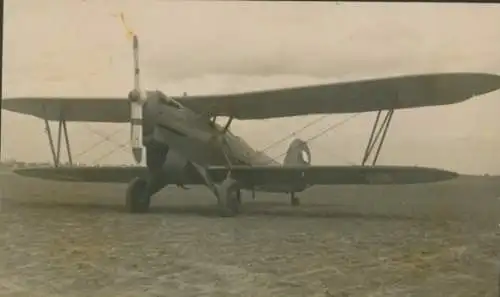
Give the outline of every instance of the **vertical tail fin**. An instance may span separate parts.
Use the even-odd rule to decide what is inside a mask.
[[[310,165],[311,161],[311,152],[306,142],[300,139],[294,139],[289,146],[283,164],[284,166],[299,165]]]

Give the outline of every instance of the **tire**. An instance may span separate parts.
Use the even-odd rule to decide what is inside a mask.
[[[127,212],[132,213],[146,213],[149,211],[150,203],[150,197],[147,192],[147,181],[141,178],[135,178],[131,180],[128,186],[126,194],[126,208]]]
[[[300,206],[300,198],[296,196],[296,194],[295,193],[291,193],[291,197],[290,202],[291,202],[291,206],[295,207]]]
[[[222,217],[233,217],[240,213],[240,209],[241,203],[239,198],[238,195],[238,191],[237,191],[233,189],[226,189],[226,193],[219,198],[219,204],[218,202],[219,210],[219,215]]]

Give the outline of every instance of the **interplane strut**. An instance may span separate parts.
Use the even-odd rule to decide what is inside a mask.
[[[382,114],[382,110],[378,111],[375,121],[373,125],[372,129],[363,157],[362,162],[362,166],[365,166],[373,151],[378,142],[377,148],[372,160],[372,166],[376,165],[379,155],[387,134],[394,112],[393,108],[392,110],[388,110],[380,126],[379,125],[380,119]]]
[[[62,135],[64,132],[64,140],[66,148],[69,166],[73,166],[73,162],[71,150],[68,133],[67,127],[63,112],[62,111],[60,117],[58,121],[58,130],[57,147],[54,143],[52,132],[49,122],[46,118],[44,120],[45,124],[45,128],[48,138],[51,151],[53,158],[54,166],[59,168],[60,164],[61,149],[62,141]]]

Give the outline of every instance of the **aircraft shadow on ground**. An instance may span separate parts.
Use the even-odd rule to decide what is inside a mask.
[[[271,203],[253,203],[243,204],[241,213],[236,217],[294,217],[313,218],[336,219],[361,219],[381,221],[399,220],[402,221],[417,221],[422,219],[417,217],[397,214],[371,213],[351,210],[339,209],[334,209],[335,205],[314,205],[300,206],[296,208],[289,206],[285,203]],[[80,212],[121,213],[125,215],[129,215],[121,205],[100,204],[94,203],[84,204],[80,204],[64,202],[14,202],[14,204],[22,207],[31,208],[52,210],[57,209],[63,209]],[[160,206],[152,206],[149,213],[150,215],[169,214],[193,216],[193,215],[218,218],[219,214],[216,206],[212,205],[162,205]],[[149,214],[136,214],[139,216],[146,216]],[[325,206],[331,207],[325,210]],[[279,209],[275,209],[278,205]]]

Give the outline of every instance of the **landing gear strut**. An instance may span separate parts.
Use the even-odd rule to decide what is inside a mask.
[[[233,118],[229,118],[228,122],[226,123],[221,132],[221,136],[218,140],[228,169],[227,176],[221,184],[217,185],[212,179],[205,168],[197,164],[193,163],[194,167],[203,178],[206,184],[216,197],[220,216],[225,217],[231,217],[236,215],[240,212],[241,200],[241,191],[239,188],[238,182],[231,177],[232,163],[227,152],[228,148],[223,135],[228,131]],[[216,119],[214,116],[211,121],[214,125]]]
[[[300,204],[300,198],[297,197],[295,192],[291,192],[293,193],[290,193],[290,201],[292,206],[299,206]]]
[[[220,216],[225,217],[231,217],[236,215],[240,212],[241,202],[241,194],[240,190],[236,188],[236,182],[230,178],[225,180],[224,180],[222,184],[217,187],[218,195],[218,200],[219,212]]]
[[[223,137],[221,143],[222,149],[222,153],[224,157],[229,170],[227,174],[226,178],[217,188],[217,195],[218,199],[219,211],[220,215],[224,217],[231,217],[236,215],[240,212],[241,202],[241,191],[238,186],[238,182],[232,178],[231,174],[232,168],[232,163],[229,157],[227,150],[230,149],[226,144]],[[232,122],[233,118],[231,116],[223,129],[223,135],[227,132]]]

